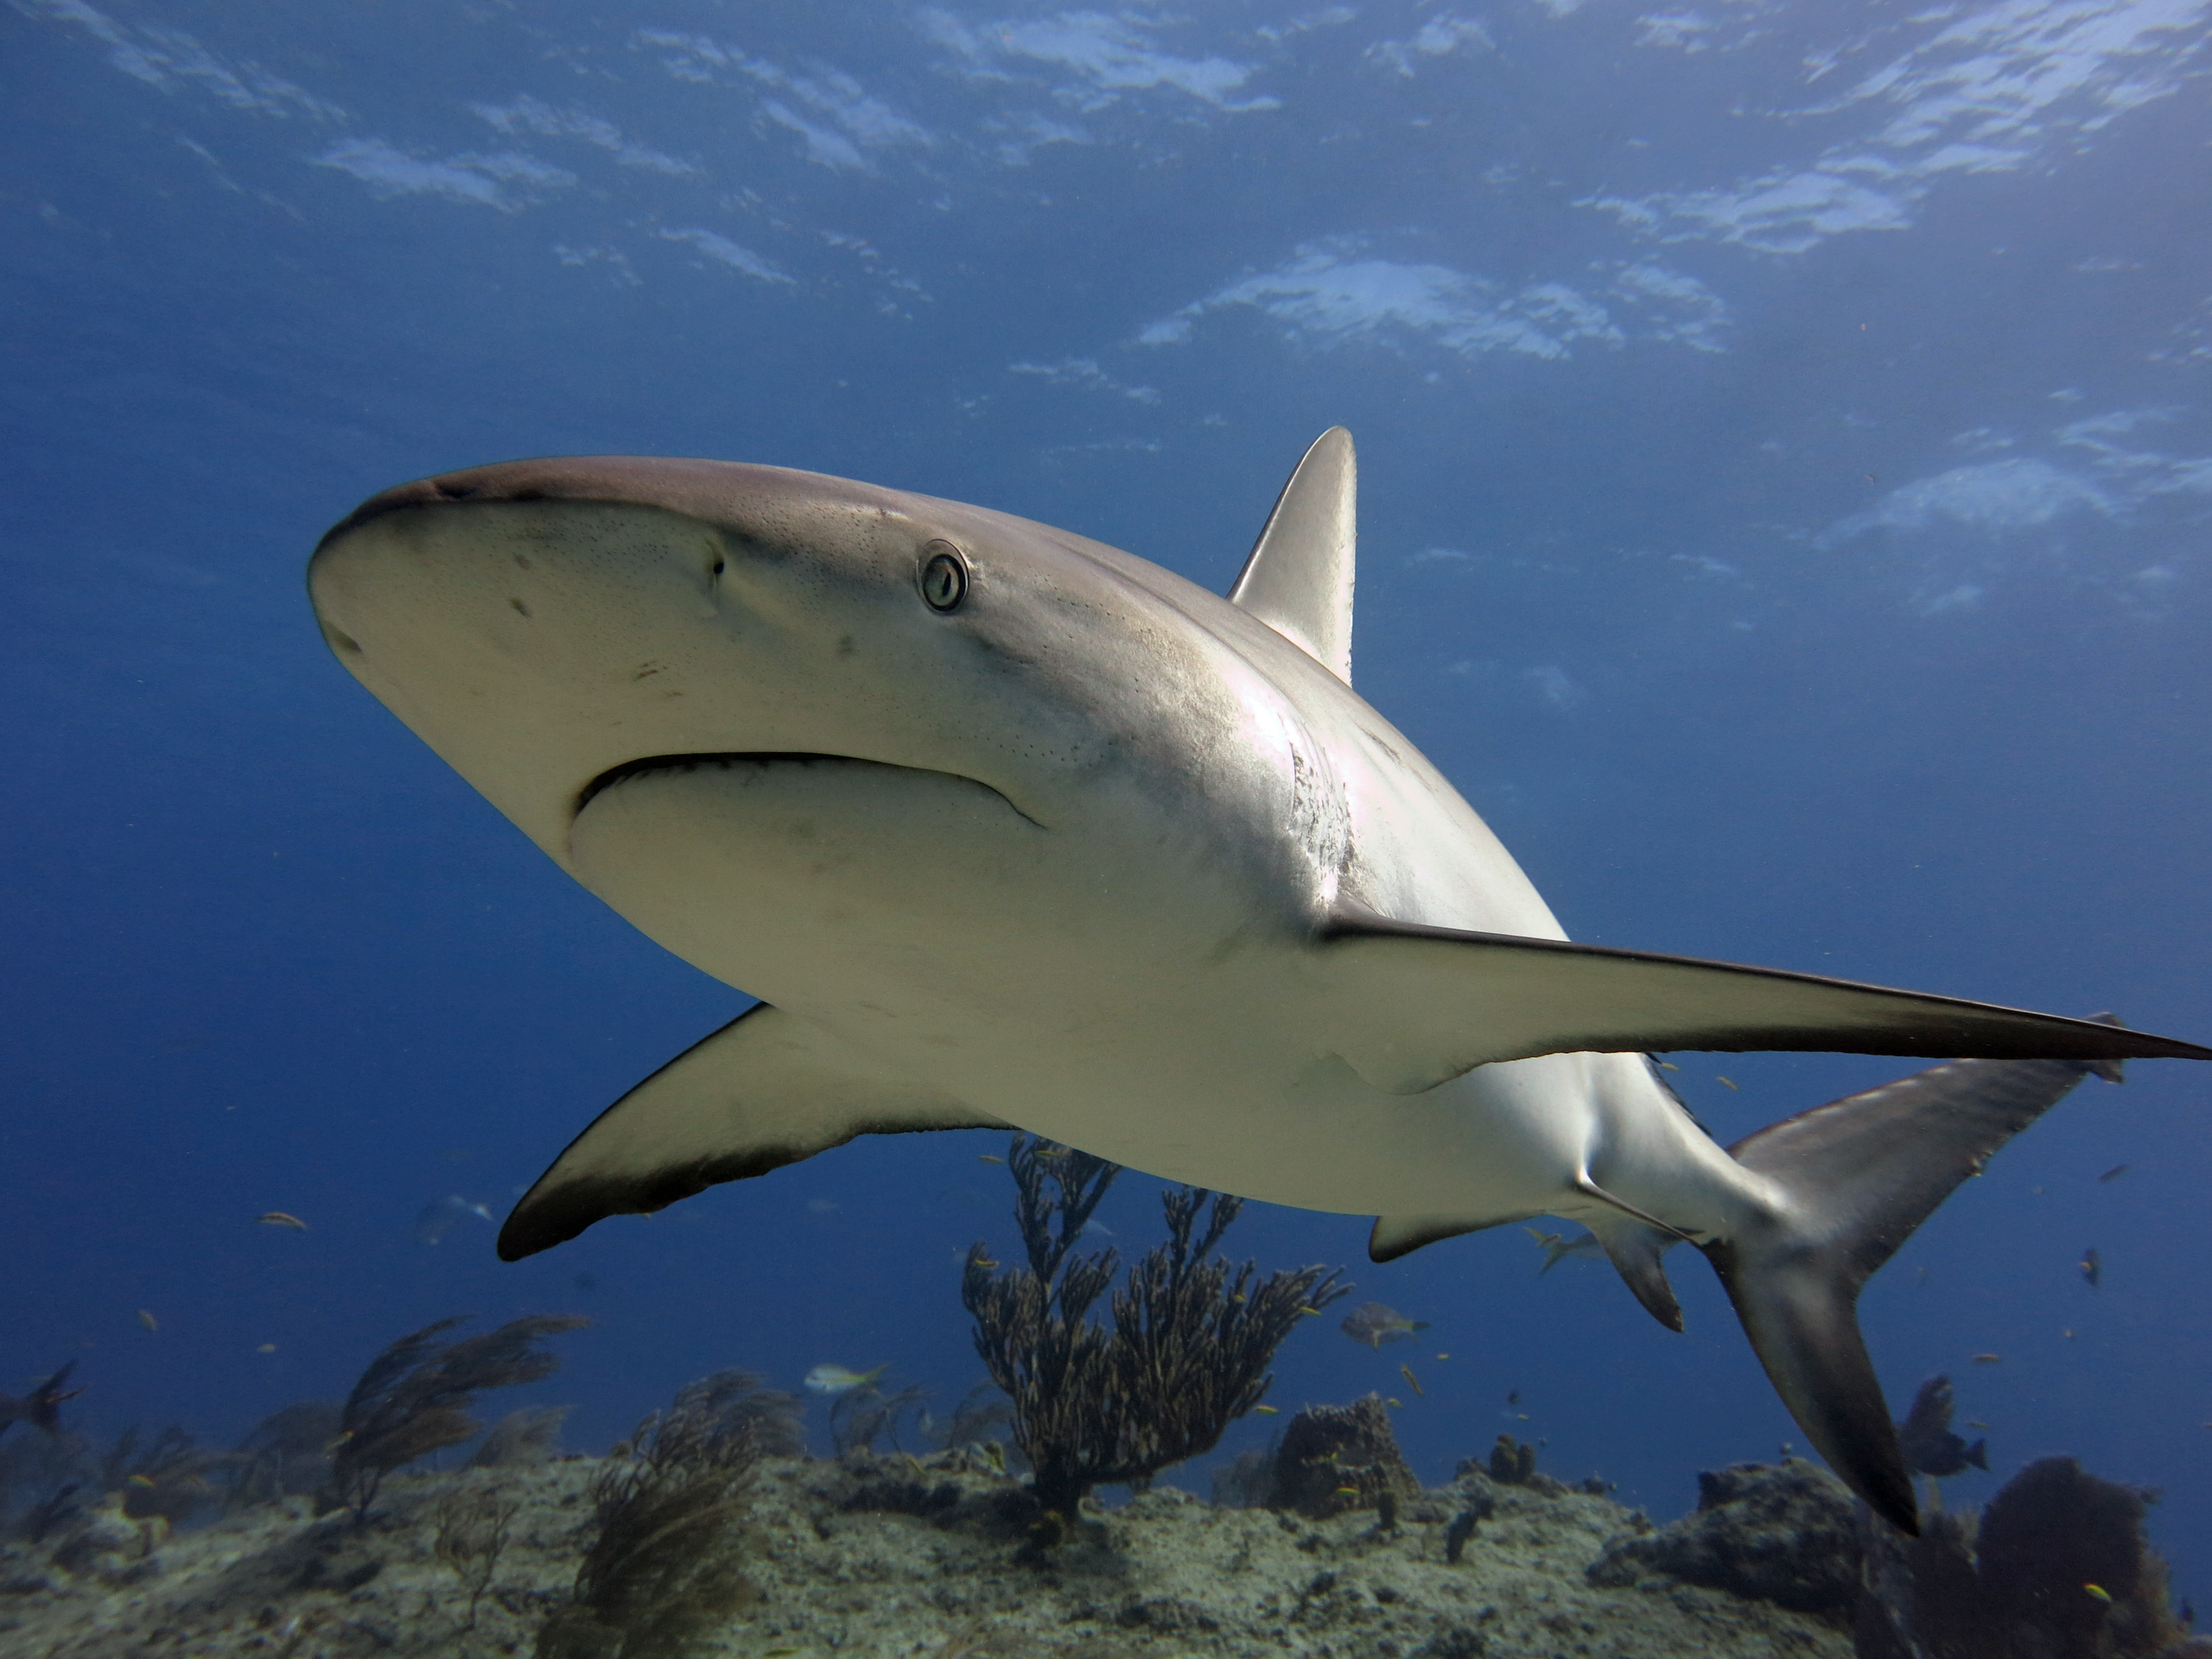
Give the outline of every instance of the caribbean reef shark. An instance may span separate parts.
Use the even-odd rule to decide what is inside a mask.
[[[583,1131],[518,1204],[499,1237],[508,1260],[544,1249],[612,1213],[652,1212],[716,1182],[757,1176],[867,1133],[1013,1125],[1159,1176],[1293,1206],[1376,1215],[1370,1253],[1386,1261],[1438,1238],[1547,1214],[1588,1226],[1647,1310],[1680,1328],[1661,1254],[1686,1239],[1716,1266],[1766,1371],[1814,1446],[1886,1517],[1914,1528],[1912,1486],[1855,1317],[1859,1285],[1961,1179],[2089,1071],[2131,1057],[2212,1058],[2212,1049],[2089,1022],[1780,971],[1571,943],[1520,867],[1445,778],[1350,686],[1356,467],[1349,434],[1332,429],[1298,465],[1226,599],[1110,545],[988,509],[793,470],[700,460],[608,458],[524,461],[447,474],[380,494],[329,532],[312,560],[310,590],[325,637],[346,668],[581,884],[684,961],[763,1001],[646,1079]],[[1802,1114],[1723,1150],[1662,1083],[1645,1050],[1826,1049],[1970,1060]]]

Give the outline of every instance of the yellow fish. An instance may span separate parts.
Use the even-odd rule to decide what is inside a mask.
[[[2110,1592],[2094,1583],[2084,1583],[2083,1589],[2090,1595],[2101,1602],[2109,1604],[2114,1601],[2114,1598]]]
[[[149,1332],[158,1331],[158,1323],[154,1315],[148,1310],[143,1308],[137,1310],[137,1316],[139,1322]]]
[[[1733,1091],[1740,1091],[1740,1086],[1730,1079],[1723,1075],[1717,1074],[1716,1080],[1728,1087]]]
[[[1001,1157],[988,1154],[979,1154],[978,1161],[998,1164],[1004,1164],[1005,1159]]]
[[[309,1230],[307,1223],[295,1216],[282,1211],[270,1211],[256,1217],[258,1224],[304,1231]]]
[[[1408,1365],[1401,1364],[1400,1369],[1402,1375],[1418,1396],[1425,1396],[1424,1390]]]
[[[1252,1409],[1255,1413],[1267,1415],[1279,1414],[1279,1408],[1270,1406],[1262,1404],[1255,1406]]]
[[[134,1473],[127,1477],[127,1483],[146,1490],[155,1489],[156,1483],[146,1474]]]

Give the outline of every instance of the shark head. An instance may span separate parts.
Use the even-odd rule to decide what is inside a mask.
[[[764,915],[787,915],[790,944],[820,936],[815,969],[833,977],[862,943],[820,933],[832,920],[909,908],[916,872],[941,871],[945,915],[917,926],[987,926],[994,903],[1013,915],[1079,886],[1014,879],[1037,862],[1036,832],[1060,831],[1066,857],[1112,861],[1103,847],[1179,847],[1212,890],[1224,860],[1255,866],[1236,887],[1273,886],[1300,853],[1249,830],[1289,818],[1286,745],[1249,739],[1276,694],[1251,654],[1303,657],[1264,625],[1158,567],[1085,538],[991,510],[782,468],[707,461],[596,458],[504,464],[422,480],[374,497],[326,535],[310,565],[309,589],[325,637],[344,666],[566,870],[679,955],[759,994],[799,988],[757,950]],[[812,882],[825,908],[794,914],[785,900]]]
[[[660,762],[706,755],[779,754],[843,757],[975,780],[1042,823],[1105,751],[1143,728],[1142,686],[1128,683],[1126,633],[1164,603],[1157,574],[1105,549],[1010,516],[806,473],[748,465],[613,458],[505,464],[423,480],[374,497],[325,538],[310,568],[310,592],[325,636],[347,667],[550,854],[565,864],[574,818],[607,783]],[[1063,625],[1070,611],[1099,619],[1086,630]]]

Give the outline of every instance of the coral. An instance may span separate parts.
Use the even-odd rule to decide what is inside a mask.
[[[1210,1494],[1212,1504],[1219,1508],[1247,1509],[1264,1506],[1273,1489],[1275,1461],[1280,1443],[1279,1437],[1265,1448],[1249,1448],[1214,1470],[1211,1478]]]
[[[932,1425],[926,1412],[919,1419],[926,1439],[935,1450],[970,1445],[986,1450],[986,1455],[1005,1459],[1006,1441],[994,1431],[1012,1425],[1012,1407],[996,1384],[987,1381],[971,1387],[956,1407],[949,1422],[939,1428]]]
[[[1487,1459],[1487,1470],[1492,1479],[1502,1484],[1524,1486],[1529,1485],[1536,1474],[1536,1449],[1533,1444],[1516,1441],[1510,1434],[1500,1433]]]
[[[1699,1474],[1699,1506],[1694,1513],[1655,1532],[1615,1541],[1588,1571],[1593,1583],[1621,1588],[1654,1573],[1809,1613],[1845,1618],[1858,1595],[1857,1532],[1851,1496],[1834,1477],[1809,1462],[1790,1458],[1778,1466],[1744,1465]]]
[[[335,1401],[307,1401],[288,1406],[265,1418],[240,1442],[228,1471],[227,1507],[234,1510],[287,1496],[311,1493],[323,1486],[329,1478],[331,1446],[341,1432],[343,1408]]]
[[[474,1630],[480,1604],[497,1571],[498,1564],[510,1540],[513,1524],[521,1508],[519,1500],[499,1491],[476,1486],[460,1486],[447,1492],[433,1509],[433,1554],[454,1573],[469,1596],[463,1630]]]
[[[1496,1499],[1488,1493],[1477,1493],[1473,1499],[1448,1525],[1444,1535],[1446,1564],[1456,1565],[1461,1560],[1466,1546],[1474,1537],[1480,1522],[1492,1516],[1496,1511]]]
[[[1376,1508],[1382,1498],[1410,1498],[1420,1489],[1396,1443],[1387,1411],[1379,1397],[1371,1394],[1345,1407],[1307,1407],[1289,1421],[1275,1451],[1267,1505],[1318,1520],[1353,1510]]]
[[[362,1525],[383,1480],[391,1472],[434,1450],[466,1442],[480,1427],[469,1412],[477,1392],[538,1381],[557,1368],[558,1358],[539,1346],[544,1338],[590,1323],[576,1316],[535,1316],[517,1319],[481,1335],[444,1343],[437,1340],[469,1316],[443,1319],[392,1343],[369,1364],[345,1402],[326,1490],[327,1507],[347,1506]]]
[[[929,1392],[923,1385],[913,1384],[887,1394],[872,1384],[848,1391],[832,1401],[830,1416],[832,1441],[836,1455],[842,1457],[855,1451],[874,1451],[876,1439],[887,1437],[893,1451],[901,1450],[897,1433],[898,1420],[910,1408],[918,1408]]]
[[[124,1431],[103,1459],[99,1482],[101,1491],[120,1494],[124,1515],[135,1521],[158,1517],[173,1525],[220,1496],[210,1477],[233,1466],[239,1454],[199,1449],[190,1432],[173,1424],[142,1450],[136,1425]]]
[[[626,1458],[613,1459],[594,1483],[592,1498],[599,1534],[578,1570],[572,1595],[542,1626],[536,1650],[540,1659],[678,1659],[695,1651],[729,1617],[759,1597],[738,1550],[749,1486],[762,1459],[795,1455],[801,1446],[797,1404],[789,1395],[763,1389],[757,1376],[732,1370],[686,1386],[666,1413],[641,1424]]]
[[[2030,1464],[2008,1482],[1981,1515],[1943,1513],[1916,1540],[1869,1525],[1863,1529],[1867,1593],[1857,1610],[1853,1638],[1863,1659],[2212,1659],[2212,1641],[2191,1640],[2171,1611],[2164,1564],[2149,1548],[2142,1526],[2150,1495],[2090,1475],[2069,1457],[2051,1457]]]
[[[1120,1263],[1115,1250],[1072,1257],[1072,1248],[1117,1171],[1116,1165],[1034,1137],[1014,1136],[1006,1162],[1018,1189],[1016,1212],[1030,1265],[999,1274],[980,1243],[969,1251],[961,1292],[987,1371],[1012,1402],[1015,1442],[1032,1467],[1035,1499],[1048,1516],[1069,1516],[1092,1486],[1125,1482],[1140,1487],[1161,1469],[1212,1449],[1229,1424],[1261,1401],[1272,1378],[1267,1369],[1278,1346],[1301,1319],[1346,1293],[1334,1272],[1316,1267],[1279,1272],[1261,1281],[1250,1261],[1233,1270],[1212,1254],[1241,1209],[1241,1200],[1184,1187],[1162,1194],[1170,1239],[1146,1254],[1110,1298],[1111,1332],[1091,1320],[1090,1309],[1114,1282]]]
[[[520,1408],[506,1415],[492,1426],[468,1460],[467,1468],[480,1468],[525,1467],[544,1462],[557,1455],[560,1428],[575,1407],[566,1405]]]

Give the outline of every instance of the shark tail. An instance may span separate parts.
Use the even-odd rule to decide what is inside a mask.
[[[1917,1535],[1917,1512],[1911,1480],[1856,1320],[1856,1301],[1862,1286],[1939,1204],[2007,1140],[2039,1117],[2091,1072],[2118,1082],[2116,1062],[1970,1060],[1953,1062],[1815,1109],[1765,1128],[1728,1149],[1741,1164],[1774,1182],[1784,1195],[1772,1217],[1755,1229],[1704,1244],[1763,1367],[1814,1448],[1876,1512],[1905,1533]]]

